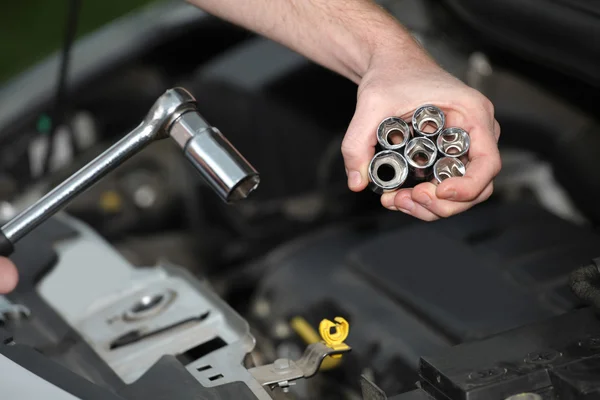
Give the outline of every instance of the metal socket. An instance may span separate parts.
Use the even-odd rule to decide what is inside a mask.
[[[443,156],[448,157],[461,158],[467,155],[470,148],[470,136],[463,128],[451,127],[443,130],[438,137],[436,142],[438,150]]]
[[[432,105],[425,105],[420,107],[413,113],[412,122],[413,130],[415,135],[432,138],[439,134],[444,129],[445,121],[445,115],[441,109]],[[430,129],[432,125],[433,130]]]
[[[434,177],[439,184],[446,179],[454,177],[461,177],[465,175],[466,169],[464,164],[458,158],[448,157],[443,157],[438,160],[435,164],[433,168]]]
[[[411,132],[409,124],[402,119],[397,117],[389,117],[382,121],[378,126],[377,133],[378,142],[383,149],[390,150],[399,150],[411,139]]]
[[[408,166],[404,157],[400,154],[391,150],[386,150],[376,153],[369,165],[369,178],[370,182],[369,186],[375,193],[380,194],[400,188],[404,183],[408,176]]]
[[[170,131],[171,136],[183,150],[186,158],[192,163],[208,184],[226,202],[235,202],[246,198],[250,193],[256,189],[260,181],[258,173],[254,168],[221,133],[217,128],[210,126],[196,111],[191,111],[184,114],[175,121]]]
[[[435,163],[437,155],[437,149],[435,143],[431,140],[425,137],[417,137],[410,140],[405,147],[404,156],[408,164],[410,171],[416,180],[426,180],[431,176],[434,163]]]

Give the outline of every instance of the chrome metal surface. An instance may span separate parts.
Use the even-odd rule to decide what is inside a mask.
[[[111,171],[144,148],[153,141],[166,138],[171,135],[213,189],[226,201],[233,201],[243,199],[257,187],[259,180],[257,172],[215,128],[210,128],[197,112],[195,98],[183,88],[175,88],[166,91],[154,104],[141,124],[122,139],[24,211],[5,224],[2,229],[8,240],[14,244],[29,232],[65,206],[75,197],[90,187]],[[184,113],[186,118],[179,119]]]
[[[323,361],[327,356],[346,353],[350,351],[350,348],[342,350],[335,350],[320,342],[309,345],[300,359],[294,361],[287,359],[277,359],[274,363],[253,368],[249,370],[253,377],[263,386],[278,387],[289,387],[292,381],[303,378],[309,378],[315,375],[318,371]]]
[[[433,171],[432,167],[436,161],[437,153],[436,145],[430,139],[423,137],[417,137],[410,140],[405,147],[404,156],[411,172],[414,177],[421,180],[429,178]]]
[[[470,148],[470,136],[464,129],[456,127],[451,127],[443,130],[437,138],[436,142],[438,150],[443,156],[450,157],[455,157],[459,158],[466,155]]]
[[[444,157],[437,160],[433,168],[434,177],[439,184],[444,180],[453,177],[461,177],[465,175],[466,169],[464,165],[458,158],[448,157]]]
[[[196,168],[208,183],[219,195],[226,202],[236,201],[244,199],[258,186],[260,181],[258,173],[249,163],[216,128],[209,126],[197,112],[190,112],[181,116],[174,124],[171,134],[184,151],[186,157]]]
[[[369,186],[374,192],[380,194],[388,191],[395,190],[402,186],[406,180],[408,175],[408,166],[406,161],[402,155],[392,150],[385,150],[376,154],[371,161],[368,170],[370,183]]]
[[[441,109],[432,105],[425,105],[418,108],[413,114],[412,123],[414,134],[427,137],[433,137],[440,133],[444,129],[445,121],[445,115]]]
[[[410,126],[402,119],[397,117],[388,117],[379,124],[377,131],[377,137],[379,144],[383,149],[392,150],[396,150],[400,149],[410,140],[411,134]]]
[[[28,318],[30,315],[30,310],[26,307],[20,304],[16,304],[11,302],[7,297],[0,295],[0,322],[4,322],[8,319],[19,319],[23,317]]]

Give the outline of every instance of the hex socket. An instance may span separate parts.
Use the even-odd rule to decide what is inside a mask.
[[[456,127],[451,127],[443,130],[437,138],[436,142],[438,150],[443,156],[447,157],[460,158],[463,163],[470,148],[470,136],[464,129]]]
[[[466,169],[464,163],[460,159],[452,157],[441,157],[435,164],[433,168],[434,176],[437,182],[440,183],[446,179],[453,177],[461,177],[465,175]]]
[[[195,167],[211,188],[226,202],[234,202],[245,198],[259,185],[260,179],[256,170],[232,145],[221,133],[218,129],[211,126],[195,111],[191,111],[184,114],[173,123],[170,134],[184,151],[185,156]]]
[[[409,124],[401,118],[395,117],[388,117],[379,124],[377,131],[377,137],[379,145],[384,149],[389,150],[398,150],[405,146],[405,144],[411,139],[411,130]]]
[[[415,179],[420,180],[426,180],[431,177],[433,170],[433,166],[437,157],[437,149],[435,143],[431,140],[425,137],[415,137],[408,142],[404,151],[404,156],[408,164],[410,171]]]
[[[370,183],[369,184],[370,189],[376,193],[381,194],[385,192],[396,190],[402,186],[408,177],[408,166],[404,157],[400,154],[391,150],[384,150],[375,154],[370,163],[368,170]]]
[[[444,129],[445,121],[445,115],[441,109],[432,105],[424,105],[415,110],[412,117],[412,125],[415,136],[422,136],[432,138],[439,134]],[[426,131],[429,125],[434,125],[434,130],[431,132]]]

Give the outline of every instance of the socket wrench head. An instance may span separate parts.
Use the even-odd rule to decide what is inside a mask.
[[[402,155],[392,150],[385,150],[376,154],[370,162],[368,170],[371,190],[378,194],[395,190],[401,187],[407,179],[408,173],[408,166],[406,161]]]
[[[443,130],[437,138],[437,147],[439,152],[446,157],[452,157],[459,158],[465,155],[469,151],[470,145],[470,136],[465,130],[456,127],[452,127]]]
[[[393,117],[389,117],[382,121],[378,126],[377,133],[378,142],[383,149],[392,150],[396,150],[400,149],[410,140],[411,132],[409,125],[401,118]]]
[[[465,175],[466,169],[463,163],[458,158],[448,157],[443,157],[438,160],[435,164],[433,168],[435,180],[440,183],[444,180],[453,177],[461,177]]]
[[[412,122],[413,130],[415,135],[433,138],[444,129],[445,121],[445,115],[441,109],[432,105],[425,105],[420,107],[413,113]]]
[[[146,116],[142,124],[153,136],[152,139],[163,139],[169,137],[169,130],[172,124],[185,112],[196,109],[196,100],[188,91],[182,88],[174,88],[168,90],[157,99]]]
[[[404,156],[409,166],[409,168],[415,178],[420,180],[424,180],[430,177],[432,172],[432,167],[436,161],[437,151],[435,144],[430,139],[423,137],[417,137],[410,140],[407,144],[404,151]]]

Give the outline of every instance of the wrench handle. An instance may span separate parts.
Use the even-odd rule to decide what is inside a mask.
[[[12,254],[14,250],[14,246],[12,242],[7,238],[3,231],[0,231],[0,256],[4,257],[8,257]]]

